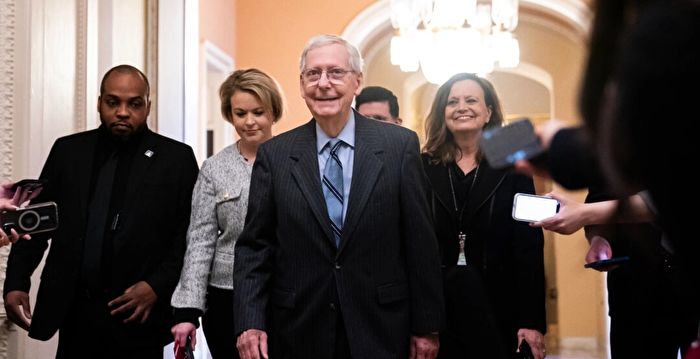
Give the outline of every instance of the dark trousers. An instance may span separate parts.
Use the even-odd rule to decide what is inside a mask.
[[[202,318],[202,328],[206,338],[209,349],[214,359],[221,358],[238,359],[239,355],[236,346],[236,340],[234,328],[233,297],[233,290],[222,289],[209,286],[207,293],[207,309]]]
[[[122,320],[126,317],[113,317],[107,305],[109,298],[85,294],[87,292],[81,292],[76,299],[64,322],[59,330],[59,340],[56,359],[89,358],[101,358],[110,359],[115,358],[163,359],[163,345],[158,340],[149,338],[145,334],[150,330],[140,324],[123,324]]]
[[[440,347],[437,358],[444,359],[486,358],[491,359],[506,359],[512,357],[506,353],[514,353],[516,349],[507,347],[503,342],[500,331],[480,277],[472,267],[455,267],[447,269],[444,273],[444,286],[447,327],[439,332]],[[515,333],[513,333],[513,345],[515,345]]]
[[[608,274],[608,286],[611,311],[611,324],[610,335],[611,357],[615,359],[637,358],[676,359],[679,348],[683,354],[692,341],[696,339],[700,315],[697,304],[700,300],[696,280],[689,276],[686,271],[675,265],[669,257],[665,260],[665,265],[642,273],[634,268],[618,268]]]

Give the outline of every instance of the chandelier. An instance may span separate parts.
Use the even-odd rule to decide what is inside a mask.
[[[415,72],[420,68],[428,81],[435,84],[441,84],[454,74],[464,72],[484,74],[492,72],[497,63],[499,68],[512,68],[519,64],[520,51],[518,40],[512,35],[518,23],[518,0],[493,0],[486,2],[475,0],[391,0],[391,21],[396,33],[392,38],[390,48],[391,64],[398,65],[403,72]]]

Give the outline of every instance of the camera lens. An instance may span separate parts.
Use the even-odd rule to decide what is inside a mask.
[[[18,220],[19,226],[24,232],[30,232],[34,230],[39,226],[40,222],[40,218],[39,214],[35,211],[27,210],[20,215]]]

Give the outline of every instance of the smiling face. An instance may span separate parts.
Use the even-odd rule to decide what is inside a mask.
[[[454,83],[449,93],[445,110],[445,123],[449,131],[453,133],[480,131],[490,121],[492,110],[486,105],[484,91],[478,83],[472,80],[463,80]]]
[[[305,58],[305,67],[300,77],[300,86],[301,94],[314,118],[321,121],[345,121],[349,115],[354,97],[359,94],[363,74],[352,71],[349,61],[349,55],[346,48],[340,44],[334,44],[323,45],[309,50]],[[303,73],[311,69],[322,71],[321,77],[316,81],[307,81]],[[328,73],[332,69],[340,69],[349,71],[337,79],[329,78]]]
[[[273,122],[270,113],[265,109],[257,96],[250,92],[236,90],[230,100],[232,112],[231,119],[235,129],[240,137],[242,142],[253,145],[258,145],[272,137],[271,127]]]
[[[109,74],[109,76],[104,82],[104,91],[98,99],[98,110],[101,122],[113,135],[123,140],[127,140],[134,134],[142,131],[146,126],[146,122],[150,109],[150,102],[147,95],[146,84],[138,73],[132,72],[122,72],[116,71]]]

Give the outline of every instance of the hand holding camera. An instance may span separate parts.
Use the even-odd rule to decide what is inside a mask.
[[[20,238],[30,239],[29,234],[54,230],[58,224],[57,205],[52,202],[37,204],[23,208],[17,207],[22,204],[37,197],[43,188],[43,182],[40,180],[25,180],[14,183],[7,183],[2,185],[0,189],[0,225],[2,225],[0,232],[0,247],[16,241]]]
[[[58,227],[58,217],[57,206],[55,202],[46,202],[32,205],[14,210],[4,211],[0,212],[0,223],[2,223],[2,229],[6,232],[14,231],[20,235],[44,232],[53,230]]]

